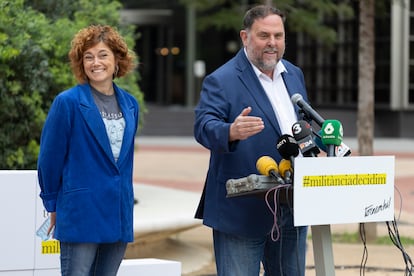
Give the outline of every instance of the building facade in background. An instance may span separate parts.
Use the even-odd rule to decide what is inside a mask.
[[[122,13],[123,21],[137,25],[138,38],[135,49],[140,59],[139,70],[142,78],[140,82],[147,103],[154,106],[174,106],[192,113],[191,109],[197,102],[203,77],[232,57],[242,45],[237,32],[210,29],[200,32],[196,30],[197,12],[184,6],[177,0],[149,0],[133,1],[124,0],[124,9]],[[410,126],[414,121],[414,47],[410,47],[414,41],[414,0],[384,0],[386,8],[376,11],[375,58],[375,137],[414,137],[414,129]],[[311,104],[327,119],[338,119],[343,123],[346,136],[356,136],[356,117],[358,95],[358,6],[356,3],[354,19],[338,19],[328,23],[338,31],[338,43],[331,49],[326,48],[304,34],[287,32],[287,47],[285,57],[303,69]]]

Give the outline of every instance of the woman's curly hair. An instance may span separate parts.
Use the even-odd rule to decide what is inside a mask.
[[[87,82],[88,80],[87,76],[84,70],[83,61],[83,56],[86,51],[100,42],[104,43],[113,51],[117,65],[117,70],[115,70],[114,77],[121,77],[135,69],[135,54],[129,50],[125,41],[115,29],[107,25],[92,25],[80,30],[74,37],[71,44],[71,48],[68,55],[69,57],[71,68],[78,82],[83,83]]]

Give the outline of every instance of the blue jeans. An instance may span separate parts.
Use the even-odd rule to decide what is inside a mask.
[[[61,254],[60,258],[61,264],[61,272],[62,276],[115,276],[126,251],[127,243],[122,242],[98,244],[99,243],[72,243],[60,242]]]
[[[265,276],[301,276],[305,275],[306,242],[307,234],[307,227],[294,227],[292,211],[287,205],[282,204],[279,207],[278,223],[280,231],[280,237],[277,241],[273,241],[270,234],[259,238],[249,238],[221,232],[213,229],[213,237],[215,254],[217,271],[217,276],[250,276],[259,275],[260,271],[260,263],[262,263],[265,271]]]

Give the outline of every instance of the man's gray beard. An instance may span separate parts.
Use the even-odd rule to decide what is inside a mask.
[[[277,60],[273,65],[266,65],[265,63],[261,62],[259,63],[257,67],[263,71],[269,71],[273,70],[276,66],[278,62]]]
[[[274,69],[279,61],[281,60],[283,56],[281,57],[279,58],[281,59],[277,59],[273,65],[266,65],[265,63],[261,62],[257,62],[257,65],[256,65],[260,70],[265,71],[270,71]]]

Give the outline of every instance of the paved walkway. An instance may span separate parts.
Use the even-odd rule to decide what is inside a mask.
[[[192,218],[202,190],[209,159],[209,152],[195,142],[192,137],[138,137],[135,159],[135,167],[134,180],[137,184],[137,195],[139,210],[147,202],[157,202],[156,208],[137,213],[137,220],[144,220],[161,212],[167,218],[184,216],[183,221],[187,221],[178,231],[174,231],[165,235],[155,235],[146,241],[145,237],[129,250],[130,257],[146,257],[179,260],[182,264],[182,272],[184,276],[216,275],[211,240],[211,230]],[[398,229],[400,237],[409,237],[414,239],[414,140],[408,139],[376,139],[374,143],[374,155],[392,155],[396,156],[395,177],[395,214],[398,219]],[[368,244],[366,249],[368,254],[365,266],[365,275],[404,275],[405,264],[401,251],[392,245],[378,245]],[[363,243],[355,244],[333,243],[333,250],[336,275],[360,275],[360,267],[364,251]],[[331,225],[331,234],[344,233],[358,233],[358,224]],[[308,246],[306,275],[315,275],[313,250],[311,239]],[[388,229],[386,223],[377,223],[376,227],[378,236],[388,237]],[[403,245],[409,256],[414,256],[414,245],[404,246],[404,240]],[[345,139],[346,143],[353,149],[357,148],[356,139]],[[140,186],[147,191],[140,194],[138,190]],[[175,208],[180,208],[179,215],[175,213]]]

